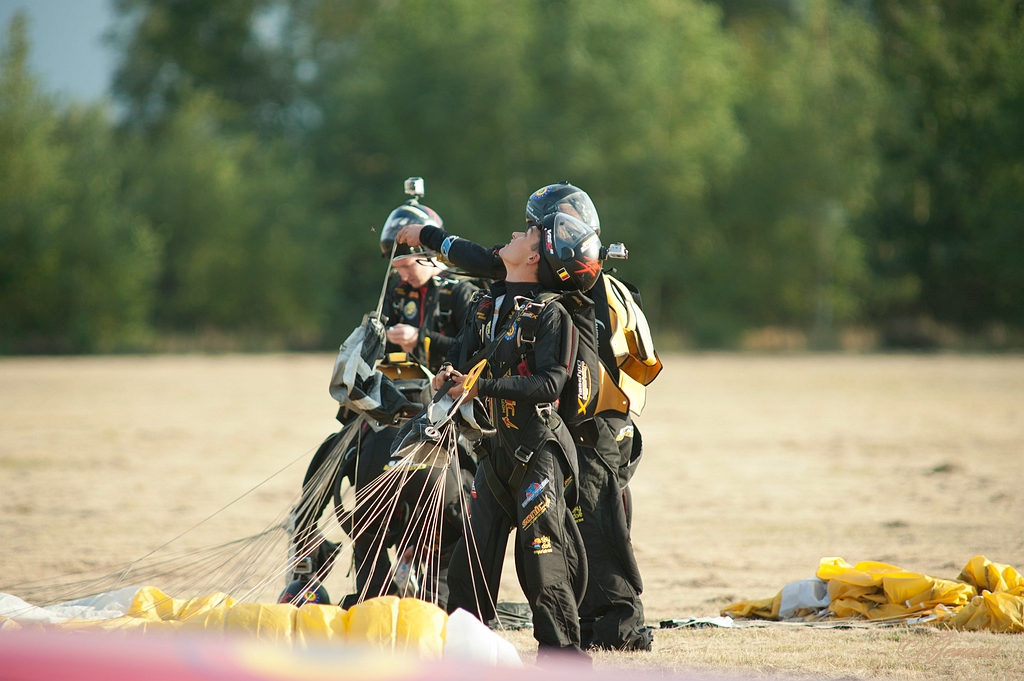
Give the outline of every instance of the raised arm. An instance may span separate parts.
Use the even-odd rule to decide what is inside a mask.
[[[505,267],[497,253],[500,245],[490,249],[471,241],[450,234],[440,228],[428,225],[407,225],[397,236],[397,241],[414,246],[421,244],[439,253],[450,262],[473,276],[491,279],[502,279],[505,274]]]

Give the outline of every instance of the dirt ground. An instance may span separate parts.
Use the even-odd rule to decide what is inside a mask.
[[[645,440],[645,456],[634,481],[634,544],[644,580],[648,621],[714,615],[731,601],[772,596],[786,583],[812,576],[822,556],[879,561],[950,579],[977,553],[1024,570],[1024,356],[813,355],[763,356],[709,354],[668,356],[639,424]],[[79,569],[131,561],[187,531],[178,543],[196,548],[256,533],[288,506],[296,495],[307,461],[324,437],[335,431],[335,404],[326,391],[334,356],[320,354],[1,359],[0,367],[0,591],[29,579],[54,579]],[[777,627],[764,629],[657,631],[654,654],[599,653],[596,666],[836,678],[1024,678],[1024,637],[909,629],[833,630]],[[502,598],[523,601],[511,567],[504,576]],[[528,632],[508,635],[528,658],[534,649]]]

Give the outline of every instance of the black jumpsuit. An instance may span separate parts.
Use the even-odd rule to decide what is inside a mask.
[[[640,436],[629,415],[608,410],[597,415],[599,438],[595,448],[576,446],[579,454],[578,505],[573,511],[586,547],[589,570],[588,588],[580,609],[582,645],[614,649],[650,649],[650,633],[644,626],[644,613],[641,599],[642,581],[630,539],[631,501],[628,485],[642,452]],[[467,240],[455,237],[438,228],[425,226],[419,235],[423,244],[439,252],[451,262],[475,276],[497,279],[504,277],[504,266],[497,254],[498,247],[488,249]],[[602,361],[614,380],[618,381],[618,370],[609,342],[611,327],[603,273],[588,295],[594,300],[598,329],[598,351]]]
[[[580,636],[577,606],[585,588],[586,560],[581,537],[565,499],[565,486],[571,481],[576,464],[571,438],[556,413],[543,409],[557,400],[565,384],[572,359],[572,321],[558,304],[547,304],[537,319],[532,362],[521,353],[517,340],[519,310],[512,304],[499,309],[511,309],[493,324],[494,301],[486,296],[447,359],[457,367],[495,336],[496,342],[488,367],[500,375],[478,380],[478,396],[486,398],[497,433],[488,443],[489,454],[480,462],[471,493],[470,516],[449,566],[449,613],[460,607],[487,621],[493,618],[508,534],[515,529],[515,553],[518,578],[533,612],[534,635],[542,649],[580,649]],[[512,285],[505,297],[510,303],[514,294],[524,303],[539,293],[540,285]],[[505,292],[502,282],[491,287],[495,297]]]
[[[441,470],[430,467],[412,471],[407,478],[395,481],[394,489],[380,489],[374,501],[361,503],[354,514],[355,536],[353,550],[356,567],[356,592],[346,597],[341,604],[346,608],[361,600],[363,593],[368,598],[386,594],[392,589],[388,577],[392,566],[386,548],[398,545],[410,526],[418,527],[424,524],[422,501],[433,487]],[[385,293],[383,311],[388,317],[388,326],[402,323],[419,328],[417,343],[409,355],[435,373],[453,346],[463,321],[468,316],[473,295],[479,288],[470,280],[457,280],[435,276],[420,288],[401,281]],[[459,486],[471,476],[475,469],[463,478],[461,467],[446,469],[443,505],[437,540],[441,554],[428,556],[427,574],[441,574],[438,585],[426,583],[427,591],[416,595],[426,600],[435,600],[444,606],[447,596],[445,573],[454,544],[460,535],[461,513]],[[354,484],[357,490],[364,489],[398,462],[389,450],[398,430],[395,426],[376,432],[366,427],[356,466]],[[370,511],[390,496],[398,498],[397,506],[392,514],[377,514]],[[401,348],[389,342],[385,352],[399,352]],[[467,456],[461,456],[461,464],[471,466]]]
[[[417,344],[409,355],[435,373],[452,346],[471,305],[471,300],[478,287],[470,280],[434,276],[422,288],[400,282],[390,287],[385,295],[383,312],[388,318],[388,326],[402,323],[419,328]],[[365,513],[376,504],[362,502],[353,517],[355,536],[353,550],[356,567],[356,592],[343,599],[346,608],[360,600],[363,593],[368,598],[388,593],[392,588],[387,576],[392,566],[386,550],[402,538],[408,524],[421,522],[417,506],[424,491],[432,488],[440,469],[415,470],[402,482],[401,489],[381,490],[377,497],[398,496],[395,512],[387,514]],[[423,584],[428,589],[419,597],[444,603],[447,593],[443,578],[448,559],[461,530],[461,512],[459,486],[467,487],[476,465],[464,452],[460,452],[460,469],[448,469],[444,489],[443,510],[439,528],[440,557],[436,566],[427,566],[430,574],[442,574],[439,585]],[[392,467],[396,461],[389,450],[398,428],[387,428],[378,432],[364,425],[343,465],[340,476],[349,478],[357,490],[364,488]],[[304,535],[315,530],[315,524],[327,502],[325,497],[323,502],[299,519],[296,540],[299,545],[310,542]],[[324,441],[310,463],[304,481],[304,485],[313,477],[342,434],[338,432]],[[402,352],[399,346],[388,343],[385,352]],[[338,417],[343,424],[351,421],[343,416],[343,408]],[[320,554],[319,563],[327,558]]]
[[[420,329],[417,343],[410,354],[414,360],[436,372],[451,348],[462,324],[468,313],[473,295],[478,288],[472,280],[461,280],[438,276],[432,278],[422,287],[414,287],[410,284],[400,282],[389,289],[385,295],[383,313],[388,316],[388,327],[401,323]],[[386,352],[399,352],[401,348],[388,342]]]

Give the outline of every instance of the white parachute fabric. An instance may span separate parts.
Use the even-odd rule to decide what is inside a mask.
[[[64,621],[68,618],[49,609],[33,605],[11,594],[0,593],[0,630],[10,627],[10,621],[23,623],[54,624]]]
[[[42,607],[32,605],[13,595],[0,593],[0,618],[6,618],[20,622],[34,622],[42,624],[54,624],[71,619],[88,620],[104,620],[124,616],[130,610],[133,599],[142,586],[129,586],[87,597]]]
[[[802,610],[826,608],[830,602],[827,582],[816,578],[793,582],[784,586],[781,592],[779,615],[782,619],[795,616],[797,612]]]
[[[471,442],[475,442],[485,437],[493,436],[495,430],[487,418],[486,413],[478,401],[472,400],[462,402],[458,407],[458,417],[457,422],[461,435]],[[450,396],[446,395],[427,406],[427,421],[436,426],[448,419],[456,401]]]
[[[367,314],[362,325],[353,331],[340,347],[329,387],[330,395],[343,406],[368,416],[370,424],[376,431],[394,423],[398,415],[410,416],[418,411],[421,405],[409,401],[394,385],[390,379],[374,368],[376,362],[384,357],[385,339],[384,327],[378,318]]]
[[[470,613],[460,608],[448,615],[444,653],[444,658],[494,666],[521,666],[522,662],[514,646],[508,641],[497,635]]]

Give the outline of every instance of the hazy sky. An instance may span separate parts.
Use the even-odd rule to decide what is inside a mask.
[[[113,51],[102,42],[102,35],[111,26],[113,17],[108,0],[0,0],[0,43],[5,43],[7,28],[11,19],[19,9],[24,10],[29,18],[30,62],[32,70],[41,78],[44,88],[50,92],[59,92],[75,100],[94,100],[107,94],[115,61]]]

